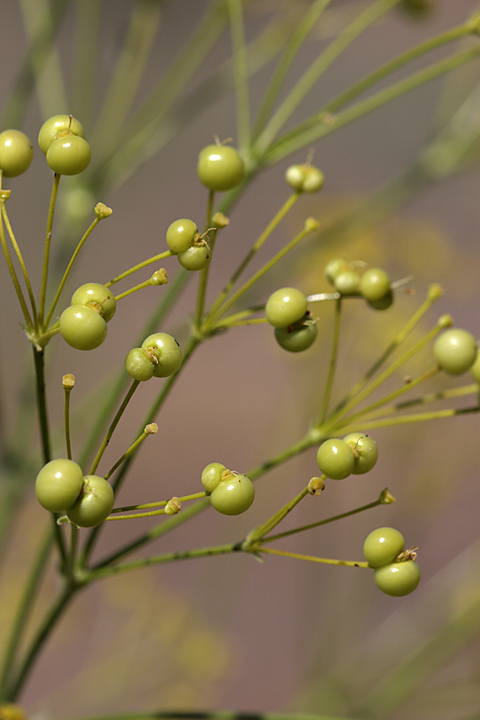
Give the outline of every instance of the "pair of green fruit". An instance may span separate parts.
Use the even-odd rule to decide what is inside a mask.
[[[253,484],[247,476],[227,469],[223,464],[215,462],[206,466],[202,472],[201,479],[202,484],[206,491],[210,493],[210,498],[211,504],[219,513],[232,516],[240,514],[246,511],[252,504],[254,500],[255,493]]]
[[[102,523],[110,514],[114,504],[114,492],[109,483],[103,477],[92,475],[84,476],[82,470],[78,464],[68,459],[57,459],[49,462],[38,473],[35,484],[35,489],[37,498],[43,507],[53,513],[61,513],[65,512],[70,521],[80,527],[94,527]]]
[[[167,230],[166,237],[167,244],[171,251],[175,253],[180,264],[186,269],[192,271],[196,271],[201,270],[209,264],[211,257],[211,250],[207,239],[199,233],[198,229],[195,223],[188,219],[180,219],[173,222]]]
[[[325,269],[327,281],[343,296],[361,295],[373,309],[380,310],[388,309],[393,304],[393,294],[390,279],[386,271],[381,268],[368,268],[361,275],[354,265],[348,263],[342,258],[335,258],[328,263]]]
[[[280,346],[290,352],[301,352],[308,349],[314,342],[317,336],[317,327],[308,310],[308,302],[306,296],[296,288],[287,287],[279,289],[270,295],[265,306],[265,315],[268,323],[275,327],[275,339]]]
[[[420,582],[421,574],[418,565],[406,552],[403,558],[405,544],[404,539],[400,532],[392,528],[384,527],[372,531],[366,538],[363,549],[364,556],[370,567],[375,568],[374,579],[377,587],[387,595],[398,597],[407,595],[414,591]]]
[[[358,432],[348,434],[344,439],[333,438],[324,441],[317,451],[317,463],[322,473],[328,478],[338,480],[344,479],[352,474],[363,474],[369,472],[375,465],[378,459],[378,449],[374,440],[369,436]]]
[[[125,363],[125,367],[129,375],[135,380],[143,382],[149,380],[153,377],[162,378],[168,377],[172,375],[180,368],[182,361],[182,352],[179,343],[170,335],[166,333],[156,333],[147,337],[140,348],[133,348],[128,354]]]
[[[57,115],[48,119],[41,127],[38,138],[39,147],[46,156],[47,163],[54,172],[60,175],[75,175],[84,171],[89,165],[91,158],[91,149],[85,138],[84,130],[80,122],[70,115]]]
[[[59,323],[60,333],[67,343],[73,348],[86,351],[94,349],[104,342],[107,334],[107,324],[115,314],[116,308],[116,300],[111,290],[105,286],[97,283],[86,283],[76,290],[71,299],[71,305],[62,312]]]

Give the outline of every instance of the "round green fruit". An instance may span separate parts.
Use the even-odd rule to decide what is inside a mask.
[[[85,138],[85,134],[82,126],[79,121],[72,116],[68,115],[56,115],[45,121],[40,130],[38,138],[39,147],[46,156],[48,150],[55,140],[70,134]]]
[[[184,252],[191,247],[195,238],[198,233],[198,229],[195,223],[188,219],[182,219],[172,222],[166,233],[166,242],[172,252],[179,253]]]
[[[91,155],[91,149],[87,142],[81,137],[71,134],[69,134],[54,141],[50,146],[46,155],[47,162],[51,169],[57,174],[70,176],[78,174],[84,171],[90,163]]]
[[[134,379],[141,382],[149,380],[153,377],[156,366],[148,356],[145,350],[141,348],[134,348],[129,351],[125,361],[125,367],[129,375]]]
[[[93,475],[88,475],[83,478],[83,485],[79,496],[73,505],[67,509],[67,517],[76,525],[80,527],[88,528],[97,526],[103,522],[110,514],[114,504],[114,493],[112,488],[108,482],[102,477]]]
[[[436,363],[443,370],[449,374],[454,375],[462,374],[471,368],[477,357],[477,346],[475,338],[467,331],[460,329],[451,329],[442,333],[436,340],[434,344],[433,352]]]
[[[351,446],[355,460],[355,464],[353,474],[363,474],[369,472],[375,465],[378,459],[378,448],[376,442],[370,437],[362,433],[352,433],[344,437],[344,441]]]
[[[64,511],[74,504],[81,491],[83,483],[83,472],[79,465],[71,460],[67,459],[56,459],[47,463],[40,471],[37,476],[35,484],[35,490],[37,498],[42,506],[49,511],[57,513]]]
[[[103,343],[107,334],[107,326],[100,314],[90,307],[82,305],[72,305],[64,310],[60,318],[60,332],[65,341],[73,348],[86,351],[94,349]]]
[[[302,292],[294,288],[288,288],[280,289],[271,294],[267,301],[265,309],[265,313],[267,321],[276,328],[286,328],[295,323],[303,318],[307,310],[307,298]]]
[[[335,278],[344,270],[348,268],[347,263],[344,258],[335,258],[328,263],[325,269],[325,275],[328,281],[331,285],[335,286]]]
[[[351,446],[343,440],[334,438],[324,441],[317,451],[317,463],[322,473],[328,478],[338,480],[344,479],[354,472],[355,462],[355,458]]]
[[[315,340],[318,332],[316,324],[312,321],[308,321],[303,323],[301,322],[287,328],[275,328],[275,338],[278,344],[284,349],[290,352],[302,352],[311,347]]]
[[[73,295],[71,301],[71,305],[82,305],[87,306],[91,304],[98,306],[99,312],[107,324],[114,315],[116,310],[116,301],[113,292],[108,288],[98,283],[86,283],[78,288]]]
[[[374,574],[374,579],[377,586],[381,591],[390,596],[401,597],[409,594],[415,590],[420,582],[421,574],[418,565],[412,560],[407,560],[402,562],[393,563],[377,568]]]
[[[341,295],[349,296],[350,295],[358,294],[360,290],[360,275],[353,269],[346,268],[337,274],[334,279],[334,286]]]
[[[33,147],[31,142],[25,134],[18,130],[11,129],[0,132],[0,169],[5,177],[15,177],[25,172],[31,164],[33,157]]]
[[[371,302],[376,302],[380,301],[387,296],[391,294],[391,285],[389,276],[382,268],[368,268],[363,274],[360,281],[360,293],[365,299]]]
[[[213,462],[206,466],[202,472],[201,479],[202,484],[206,491],[211,493],[221,482],[222,476],[226,469],[224,465],[217,462]]]
[[[210,145],[202,149],[199,155],[197,170],[198,176],[203,185],[213,191],[226,191],[235,188],[242,182],[245,172],[244,164],[237,150],[232,147],[221,145]]]
[[[249,478],[241,474],[231,472],[215,487],[210,496],[212,506],[219,512],[226,515],[237,515],[243,513],[252,505],[255,495],[254,487]]]
[[[395,529],[388,527],[383,527],[372,531],[367,537],[364,543],[363,552],[365,558],[372,568],[376,568],[391,564],[404,550],[405,545],[403,536]]]
[[[304,192],[311,193],[315,193],[320,191],[323,187],[325,179],[323,173],[317,168],[311,166],[307,166],[304,179],[302,188]]]
[[[180,264],[186,269],[190,271],[198,271],[204,269],[209,264],[211,257],[211,250],[209,244],[204,244],[200,245],[193,245],[186,250],[178,253],[177,257]]]
[[[154,376],[164,378],[172,375],[180,368],[182,361],[182,352],[179,343],[170,335],[166,333],[156,333],[147,337],[142,344],[142,349],[148,350],[153,362],[155,366],[154,372]]]

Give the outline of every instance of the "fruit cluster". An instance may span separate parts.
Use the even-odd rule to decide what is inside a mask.
[[[311,347],[317,336],[317,327],[307,307],[308,303],[306,296],[297,289],[288,287],[279,289],[270,295],[265,307],[265,314],[267,322],[275,328],[275,339],[280,346],[289,352],[301,352]]]
[[[60,317],[59,325],[61,334],[65,341],[73,348],[86,351],[94,349],[104,342],[107,334],[107,324],[115,314],[116,308],[116,300],[111,290],[105,286],[97,283],[86,283],[76,290],[71,299],[71,305],[64,310]]]
[[[140,348],[134,348],[128,352],[125,362],[125,367],[128,373],[134,380],[141,381],[147,381],[153,377],[162,378],[168,377],[172,375],[180,368],[182,361],[182,352],[179,343],[170,335],[166,333],[156,333],[147,337]]]
[[[414,591],[420,582],[420,570],[415,560],[416,554],[414,550],[404,550],[405,546],[404,539],[400,532],[392,528],[384,527],[372,531],[366,538],[363,549],[364,556],[370,567],[375,569],[374,579],[378,588],[387,595],[398,597],[407,595]]]
[[[367,435],[359,432],[349,433],[344,439],[331,438],[321,444],[317,452],[317,463],[322,473],[328,478],[338,480],[344,479],[353,474],[363,474],[369,472],[375,465],[378,459],[378,449],[374,440]]]
[[[201,479],[202,485],[209,494],[212,507],[222,514],[231,516],[240,514],[244,512],[251,506],[254,500],[255,493],[253,484],[247,476],[227,469],[222,463],[214,462],[206,466],[202,472]]]
[[[344,258],[335,258],[328,263],[325,269],[327,281],[343,296],[361,295],[370,307],[377,310],[386,310],[393,304],[393,292],[389,276],[383,269],[374,267],[365,269],[360,273],[361,263],[348,263]]]

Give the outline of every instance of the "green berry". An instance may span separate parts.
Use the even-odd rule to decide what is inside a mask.
[[[62,512],[71,507],[78,497],[81,491],[83,483],[83,472],[79,465],[71,460],[67,459],[57,459],[49,462],[41,469],[37,476],[35,484],[35,490],[37,498],[42,506],[46,509],[52,512]]]
[[[157,333],[148,336],[142,344],[142,348],[147,350],[155,366],[154,372],[154,376],[164,378],[172,375],[180,368],[182,361],[182,352],[179,343],[170,335],[166,333]]]
[[[82,305],[86,306],[91,305],[96,308],[107,324],[116,312],[116,301],[113,292],[108,288],[103,285],[96,283],[88,283],[79,287],[72,296],[71,305]]]
[[[420,582],[421,574],[418,565],[412,560],[407,560],[402,562],[393,563],[377,568],[374,574],[374,579],[377,586],[381,591],[388,595],[398,597],[407,595],[414,591]]]
[[[303,184],[305,177],[305,166],[297,164],[288,167],[285,173],[285,179],[288,185],[297,192],[303,192]]]
[[[46,154],[47,163],[54,172],[61,175],[75,175],[84,171],[90,163],[91,155],[91,150],[89,145],[82,137],[70,134],[53,141]]]
[[[322,443],[319,448],[317,454],[317,463],[322,473],[328,478],[338,480],[346,478],[354,472],[355,462],[355,458],[351,446],[343,440],[339,439],[329,439]]]
[[[198,271],[204,269],[209,264],[211,257],[211,250],[209,245],[207,243],[200,245],[193,245],[186,250],[178,253],[177,257],[180,264],[186,269],[192,271]]]
[[[391,291],[384,296],[384,297],[379,300],[367,300],[367,304],[373,309],[380,311],[386,310],[392,306],[394,299],[394,295],[392,291]]]
[[[168,228],[166,234],[166,240],[167,244],[172,251],[176,253],[184,252],[191,247],[198,233],[198,229],[195,223],[188,219],[181,219],[172,223]]]
[[[304,294],[300,291],[294,288],[283,288],[276,291],[268,298],[265,309],[265,313],[267,321],[276,328],[286,328],[303,318],[307,310],[307,300]]]
[[[311,193],[315,193],[320,191],[323,187],[325,178],[322,172],[318,168],[307,166],[304,179],[302,188],[304,192]]]
[[[237,515],[243,513],[252,505],[255,495],[254,487],[249,478],[241,474],[230,472],[213,490],[210,497],[212,506],[219,512],[226,515]]]
[[[404,550],[405,545],[404,539],[400,532],[390,527],[383,527],[372,531],[367,537],[364,544],[363,551],[364,557],[372,568],[376,568],[391,564]]]
[[[85,351],[94,349],[103,343],[107,334],[107,326],[100,314],[90,307],[82,305],[72,305],[64,310],[60,318],[60,332],[65,341],[73,348]]]
[[[46,156],[48,150],[55,140],[70,134],[85,138],[85,134],[82,126],[79,121],[72,116],[68,115],[56,115],[45,121],[40,130],[38,138],[39,147]]]
[[[345,259],[341,258],[335,258],[328,263],[325,269],[325,274],[328,281],[331,285],[335,286],[335,278],[344,270],[348,267]]]
[[[437,364],[440,368],[449,374],[456,375],[462,374],[471,368],[475,361],[477,356],[477,346],[475,338],[467,331],[460,329],[451,329],[442,333],[436,340],[434,344],[433,351],[434,357]]]
[[[360,293],[365,299],[371,302],[376,302],[380,301],[387,296],[391,294],[391,286],[388,274],[382,268],[368,268],[363,274],[360,281]]]
[[[219,484],[221,482],[222,476],[226,469],[224,465],[217,462],[213,462],[206,466],[202,472],[201,479],[202,484],[206,491],[211,493]]]
[[[302,352],[311,347],[315,340],[318,332],[316,324],[310,320],[303,322],[302,321],[286,328],[275,328],[275,338],[278,344],[284,349],[290,352]]]
[[[114,493],[112,488],[108,482],[102,477],[93,475],[88,475],[83,478],[83,485],[79,496],[76,501],[71,507],[67,509],[67,517],[75,524],[80,527],[88,528],[97,526],[103,522],[110,514],[114,504]]]
[[[129,375],[134,379],[140,381],[147,381],[153,377],[156,366],[148,356],[145,350],[141,348],[134,348],[129,351],[125,361],[125,367]]]
[[[25,134],[18,130],[11,129],[0,132],[0,169],[5,177],[15,177],[25,172],[31,164],[33,157],[33,147],[31,142]]]
[[[477,352],[477,356],[473,364],[469,369],[472,376],[475,381],[479,384],[480,384],[480,353]]]
[[[360,290],[360,277],[358,273],[352,269],[346,268],[337,274],[334,279],[334,286],[341,295],[349,296],[350,295],[358,294]]]
[[[220,145],[210,145],[202,149],[199,155],[197,170],[198,176],[201,182],[209,189],[213,191],[226,191],[235,188],[242,182],[245,172],[244,164],[236,149],[228,146]]]
[[[376,442],[370,437],[362,433],[352,433],[344,437],[344,442],[348,443],[351,447],[355,458],[355,464],[353,474],[363,474],[369,472],[375,465],[378,459],[378,450]]]

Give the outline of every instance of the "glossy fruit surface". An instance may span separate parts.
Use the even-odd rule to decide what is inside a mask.
[[[434,357],[437,364],[442,370],[452,375],[458,375],[463,373],[470,369],[476,360],[477,354],[477,346],[475,338],[468,332],[464,330],[456,328],[444,331],[436,340],[434,344],[433,351]]]
[[[51,144],[46,155],[47,162],[51,169],[57,174],[70,176],[78,174],[84,171],[90,163],[91,155],[91,149],[87,142],[81,137],[71,134],[64,137],[60,137]]]
[[[305,165],[296,164],[288,167],[285,173],[285,179],[288,185],[293,189],[298,192],[303,192],[303,184],[305,177]]]
[[[62,512],[71,507],[78,497],[82,488],[83,482],[83,472],[79,465],[71,460],[67,459],[55,459],[46,464],[40,471],[37,476],[35,484],[35,490],[37,498],[42,506],[46,509],[52,512]]]
[[[329,478],[338,480],[346,478],[354,472],[355,460],[351,447],[344,440],[338,439],[330,439],[321,444],[317,452],[317,463],[322,473]]]
[[[170,335],[166,333],[157,333],[147,337],[142,344],[143,349],[153,349],[153,356],[158,361],[155,365],[154,374],[155,377],[168,377],[175,373],[179,368],[182,362],[182,352],[179,343]]]
[[[375,465],[378,459],[378,448],[376,442],[370,437],[362,433],[352,433],[344,437],[344,441],[352,447],[355,459],[354,474],[363,474],[371,470]]]
[[[60,318],[60,331],[63,337],[68,344],[76,349],[87,351],[95,348],[102,344],[106,337],[107,333],[107,326],[103,318],[96,311],[89,307],[82,305],[72,305],[64,310]]]
[[[335,287],[341,295],[350,295],[357,294],[360,290],[360,275],[355,270],[347,268],[339,272],[334,279],[334,285]]]
[[[85,139],[85,134],[82,126],[78,120],[71,116],[67,115],[56,115],[45,121],[40,130],[38,138],[38,143],[42,152],[46,154],[49,148],[53,143],[57,139],[65,136],[69,133]]]
[[[329,283],[334,286],[335,284],[335,279],[341,272],[347,268],[347,264],[344,258],[335,258],[328,262],[327,266],[325,268],[325,275]]]
[[[267,301],[265,309],[265,313],[267,321],[276,328],[285,328],[302,319],[307,311],[307,298],[302,292],[294,288],[289,287],[280,289],[271,294]]]
[[[86,305],[93,303],[100,306],[101,310],[101,315],[106,322],[109,322],[114,315],[116,310],[116,301],[112,290],[99,283],[86,283],[78,288],[73,295],[71,301],[72,305]]]
[[[102,477],[93,475],[88,475],[83,478],[83,485],[79,496],[73,505],[67,509],[67,517],[76,525],[87,528],[96,526],[102,523],[111,512],[114,504],[114,493],[112,488],[108,482]]]
[[[407,595],[414,591],[419,584],[421,576],[420,569],[416,563],[412,560],[408,560],[403,562],[389,564],[376,569],[374,575],[374,579],[377,586],[381,591],[388,595],[398,597]]]
[[[391,293],[391,286],[388,274],[382,268],[369,268],[362,274],[360,282],[360,292],[365,299],[374,302],[378,302]]]
[[[218,145],[210,145],[202,149],[199,155],[197,170],[198,176],[201,182],[209,189],[213,191],[226,191],[237,187],[243,179],[245,171],[243,162],[237,150],[230,146]]]
[[[202,484],[205,489],[206,490],[211,493],[220,483],[222,474],[226,469],[224,465],[217,462],[213,462],[206,466],[202,472],[201,479]]]
[[[318,334],[316,323],[309,321],[304,323],[300,323],[290,328],[275,328],[275,337],[278,344],[284,349],[290,352],[302,352],[311,347],[315,340]]]
[[[180,264],[186,269],[192,271],[198,271],[203,269],[209,264],[211,257],[211,250],[208,244],[198,246],[194,245],[183,252],[178,253],[177,257]]]
[[[0,133],[0,169],[5,177],[15,177],[25,172],[31,164],[33,157],[33,147],[31,142],[25,134],[18,130],[14,129],[10,129]]]
[[[391,291],[384,296],[384,297],[379,300],[367,300],[367,304],[374,310],[382,311],[387,309],[391,307],[394,301],[394,293]]]
[[[125,367],[129,375],[134,379],[143,382],[151,379],[154,375],[155,368],[156,366],[147,355],[144,349],[140,348],[133,348],[128,352],[125,362]]]
[[[192,245],[195,237],[198,233],[198,229],[195,223],[188,219],[181,219],[173,222],[168,228],[166,234],[166,240],[167,244],[172,251],[176,253],[186,252]]]
[[[304,180],[302,188],[304,192],[311,193],[315,193],[320,191],[323,187],[325,179],[323,173],[317,168],[309,166],[311,167],[307,167]]]
[[[376,568],[392,563],[404,550],[405,545],[403,536],[395,529],[388,527],[382,527],[371,532],[366,539],[363,548],[363,553],[365,558],[371,567]]]
[[[242,513],[248,509],[253,503],[255,495],[254,487],[249,478],[244,475],[235,473],[231,473],[217,485],[212,492],[210,498],[212,506],[219,512],[226,515],[237,515]]]

